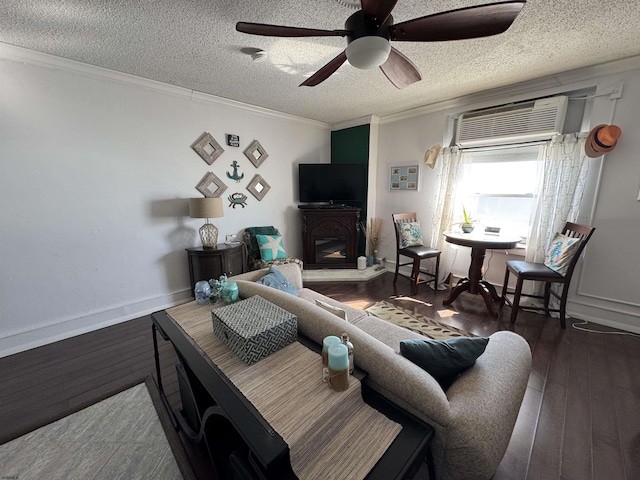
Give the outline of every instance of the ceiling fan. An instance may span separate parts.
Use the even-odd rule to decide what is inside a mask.
[[[393,85],[401,89],[421,80],[421,74],[413,62],[395,48],[390,45],[390,41],[430,42],[467,39],[490,36],[504,32],[509,28],[525,4],[525,0],[502,2],[470,7],[430,15],[410,20],[394,25],[391,13],[398,0],[360,0],[362,8],[347,19],[344,30],[328,30],[271,25],[258,23],[238,22],[235,29],[240,32],[255,35],[285,37],[301,37],[342,36],[347,38],[348,45],[346,49],[301,84],[300,86],[316,86],[325,80],[332,74],[347,60],[353,66],[360,69],[371,69],[378,66]]]

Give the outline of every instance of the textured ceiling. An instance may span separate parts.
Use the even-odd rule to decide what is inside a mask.
[[[0,5],[0,42],[18,46],[214,95],[333,124],[368,115],[387,115],[476,92],[640,54],[640,1],[604,0],[529,0],[507,33],[488,38],[449,42],[425,43],[393,42],[394,46],[412,60],[422,73],[423,80],[400,91],[393,87],[380,70],[361,71],[345,63],[330,79],[315,87],[297,87],[301,82],[344,49],[347,41],[340,37],[296,39],[251,36],[234,31],[236,22],[242,21],[327,29],[342,29],[347,16],[356,11],[338,0],[1,0]],[[395,23],[430,14],[491,2],[474,0],[399,0],[393,12]],[[256,62],[241,49],[260,48],[268,53],[266,61]]]

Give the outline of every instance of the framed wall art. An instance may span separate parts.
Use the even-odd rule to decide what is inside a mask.
[[[419,164],[414,165],[396,166],[390,166],[389,183],[389,190],[392,191],[406,190],[413,191],[417,191],[419,186]]]
[[[244,155],[251,161],[253,165],[257,168],[267,159],[269,155],[266,151],[257,140],[253,140],[249,146],[243,151]]]
[[[270,186],[260,175],[256,174],[247,187],[247,190],[259,201],[263,200],[262,199],[271,188]]]
[[[195,188],[207,198],[211,198],[220,197],[228,187],[213,173],[209,171],[200,181]]]
[[[224,151],[224,150],[209,132],[204,132],[191,147],[207,164],[211,165]]]

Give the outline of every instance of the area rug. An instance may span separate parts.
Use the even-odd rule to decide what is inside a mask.
[[[0,467],[2,478],[93,479],[113,479],[117,478],[166,480],[193,479],[194,475],[184,460],[184,452],[179,450],[180,446],[171,436],[175,431],[166,428],[163,417],[166,413],[161,403],[154,381],[150,377],[143,382],[133,386],[129,385],[107,397],[103,396],[94,403],[66,416],[62,417],[0,446]]]
[[[462,337],[460,336],[472,337],[473,335],[463,330],[443,324],[423,315],[415,314],[408,310],[403,309],[385,301],[381,301],[365,309],[371,314],[381,319],[421,334],[432,339],[443,340],[454,337]]]

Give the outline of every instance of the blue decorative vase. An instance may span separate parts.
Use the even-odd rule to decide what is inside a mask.
[[[464,233],[471,233],[474,229],[474,228],[473,224],[463,224],[462,223],[461,228]]]
[[[198,281],[195,285],[194,290],[195,298],[197,303],[201,305],[209,304],[209,299],[211,292],[210,284],[206,281]]]
[[[237,283],[232,281],[231,282],[227,281],[224,285],[221,293],[221,297],[224,302],[228,304],[234,303],[239,300],[239,292]]]

